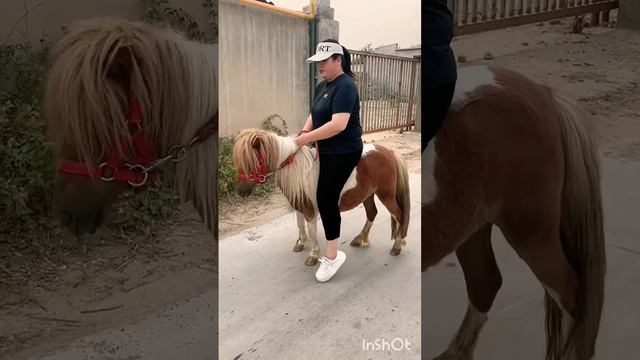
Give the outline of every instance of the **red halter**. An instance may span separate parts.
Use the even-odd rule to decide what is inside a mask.
[[[107,182],[116,181],[125,182],[134,187],[139,187],[154,182],[157,177],[157,169],[165,162],[169,160],[177,162],[185,158],[187,150],[195,143],[205,140],[217,131],[217,114],[204,126],[199,129],[195,137],[186,145],[172,147],[167,156],[158,159],[152,150],[147,138],[142,129],[142,111],[139,102],[134,99],[130,99],[130,112],[127,119],[127,124],[134,149],[135,158],[130,161],[124,157],[122,153],[116,149],[108,156],[106,161],[102,163],[96,168],[90,168],[88,164],[64,159],[60,164],[58,171],[66,174],[88,176],[94,179],[98,178]],[[122,141],[123,149],[126,142]]]
[[[279,167],[270,172],[268,167],[265,163],[263,154],[261,153],[258,154],[258,168],[250,174],[238,174],[238,181],[246,181],[251,180],[259,183],[263,183],[270,180],[270,176],[276,172],[280,170],[286,166],[292,163],[296,155],[300,148],[298,148],[295,152],[282,162]],[[318,160],[318,145],[316,141],[315,146],[315,153],[314,160]],[[301,130],[298,134],[299,135],[304,132],[305,133],[310,131],[305,130]]]
[[[250,174],[238,174],[238,181],[246,181],[251,180],[259,183],[263,183],[270,180],[270,176],[274,174],[277,171],[292,163],[294,159],[297,151],[284,160],[281,165],[273,171],[269,171],[269,169],[265,163],[263,154],[259,152],[258,159],[258,168]]]

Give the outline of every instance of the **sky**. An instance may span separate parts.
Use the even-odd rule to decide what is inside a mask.
[[[361,49],[370,42],[374,47],[394,43],[398,43],[402,48],[420,44],[420,0],[331,0],[331,6],[334,10],[334,19],[339,22],[339,41],[349,49]],[[300,11],[304,6],[309,4],[310,0],[269,0],[278,6]]]

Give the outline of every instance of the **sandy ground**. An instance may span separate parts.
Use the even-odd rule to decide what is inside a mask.
[[[565,92],[579,101],[591,115],[598,131],[603,153],[611,157],[630,161],[640,159],[640,107],[640,77],[639,73],[640,40],[639,33],[605,28],[586,28],[582,34],[558,33],[541,32],[544,30],[534,25],[509,32],[513,38],[509,41],[502,41],[507,32],[497,31],[483,34],[487,42],[478,47],[478,35],[459,38],[455,45],[456,54],[477,54],[488,52],[500,54],[505,48],[516,51],[487,61],[474,56],[471,64],[484,64],[502,66],[522,73],[538,81]],[[523,39],[539,45],[533,48],[517,46]],[[568,29],[571,21],[566,20],[560,24],[552,26],[562,30]],[[530,41],[540,37],[545,43]]]
[[[210,236],[188,208],[174,225],[156,239],[153,254],[128,256],[131,249],[125,246],[103,246],[69,262],[66,267],[51,265],[58,276],[48,284],[28,284],[18,293],[0,292],[0,359],[38,358],[54,349],[68,358],[90,358],[86,353],[71,355],[69,344],[75,344],[94,334],[89,346],[96,358],[113,359],[155,357],[141,350],[118,358],[118,349],[131,348],[131,339],[106,345],[102,339],[124,329],[132,329],[139,344],[153,344],[137,338],[162,333],[167,342],[180,342],[181,346],[206,347],[208,343],[170,334],[168,325],[156,319],[176,316],[191,319],[189,315],[171,310],[192,299],[197,309],[216,307],[207,300],[216,296],[210,292],[218,275],[211,270]],[[595,118],[603,153],[622,165],[609,167],[612,188],[619,198],[629,198],[633,184],[619,179],[637,179],[637,168],[632,164],[640,159],[639,83],[640,34],[606,28],[586,29],[584,34],[567,34],[570,21],[554,25],[530,26],[459,38],[455,44],[456,53],[467,55],[467,61],[503,65],[575,94]],[[458,268],[450,267],[438,271],[451,273],[435,283],[446,291],[431,310],[439,314],[424,350],[430,355],[440,350],[452,334],[466,303]],[[221,238],[240,236],[247,230],[284,215],[294,219],[282,196],[276,192],[271,198],[221,207]],[[419,135],[412,133],[399,134],[381,133],[370,139],[390,146],[404,154],[413,170],[419,168]],[[611,204],[609,216],[618,219],[616,227],[607,230],[630,242],[639,236],[634,227],[637,212],[630,201],[625,209],[617,209]],[[494,321],[495,340],[490,331],[481,340],[481,348],[501,339],[506,328],[510,334],[520,331],[513,315],[504,321]],[[631,247],[633,251],[611,252],[619,260],[618,275],[637,267],[637,248]],[[620,310],[633,307],[621,294],[610,307],[612,316],[624,316]],[[640,340],[629,337],[634,325],[625,322],[628,332],[618,326],[615,333],[627,343]],[[528,289],[536,289],[536,283],[516,275],[511,282]],[[168,321],[180,332],[191,326],[197,331],[207,331],[189,322]],[[615,291],[622,293],[623,288],[632,289],[631,277],[615,282]],[[486,52],[492,52],[494,60],[479,60]],[[538,323],[531,323],[531,329],[538,327]],[[542,306],[535,302],[536,312]],[[488,355],[480,358],[502,358]]]
[[[141,320],[164,305],[216,287],[218,274],[213,271],[215,262],[213,252],[202,250],[212,248],[212,238],[191,207],[186,206],[169,227],[151,243],[140,243],[140,249],[120,244],[83,243],[78,241],[78,246],[87,248],[86,252],[75,253],[68,255],[64,264],[54,264],[56,275],[46,283],[33,282],[18,291],[0,286],[0,359],[23,359],[64,345],[75,339],[90,333]],[[94,240],[85,238],[86,243]]]

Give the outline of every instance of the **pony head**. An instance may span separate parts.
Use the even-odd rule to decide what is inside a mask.
[[[141,23],[109,18],[79,21],[72,25],[54,49],[45,92],[44,113],[47,123],[48,135],[60,164],[56,179],[53,205],[54,211],[64,225],[77,235],[95,232],[103,221],[107,207],[128,189],[138,188],[151,182],[155,175],[143,170],[156,159],[156,155],[165,155],[171,146],[184,133],[177,119],[184,118],[185,114],[179,112],[178,104],[186,102],[188,93],[181,81],[170,81],[187,75],[179,61],[179,48],[168,39],[178,36],[167,30],[161,31]]]
[[[235,137],[232,152],[232,160],[237,177],[237,191],[242,196],[248,196],[257,185],[269,180],[270,173],[277,165],[277,161],[278,155],[276,151],[275,140],[274,135],[262,129],[244,129]]]

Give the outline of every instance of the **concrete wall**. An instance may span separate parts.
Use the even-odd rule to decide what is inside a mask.
[[[416,56],[420,56],[421,54],[421,49],[419,48],[407,48],[405,49],[399,49],[397,50],[395,55],[405,57],[412,58]]]
[[[305,61],[309,54],[308,21],[303,19],[241,4],[228,0],[222,0],[219,5],[220,49],[220,136],[230,136],[236,134],[239,130],[252,127],[261,128],[263,121],[274,114],[280,115],[286,122],[290,133],[297,133],[301,128],[309,113],[308,95],[309,91],[309,68]]]
[[[379,46],[373,49],[373,52],[382,54],[391,55],[395,55],[398,48],[398,44],[397,43],[393,43],[393,44]]]
[[[397,43],[387,45],[379,46],[373,49],[373,52],[382,54],[398,56],[412,58],[415,56],[421,55],[421,48],[417,47],[407,48],[399,48]]]
[[[122,17],[133,20],[143,18],[144,8],[142,0],[26,0],[26,2],[14,0],[0,0],[0,43],[8,38],[10,43],[23,42],[26,36],[31,43],[37,45],[44,32],[50,41],[55,42],[62,34],[61,27],[75,20],[84,19],[101,16],[111,16]],[[208,13],[202,6],[202,0],[171,0],[170,6],[183,8],[198,20],[203,29],[208,22]],[[22,16],[28,12],[28,16]]]
[[[640,30],[640,1],[636,0],[620,0],[619,19],[619,27],[629,29]]]

